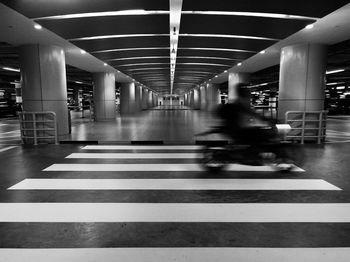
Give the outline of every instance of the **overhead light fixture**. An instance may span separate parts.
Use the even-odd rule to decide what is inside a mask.
[[[3,70],[11,71],[16,72],[20,72],[20,69],[13,68],[9,67],[2,67]]]
[[[344,69],[338,69],[336,70],[326,71],[326,74],[332,74],[342,72],[346,70]]]
[[[346,89],[345,88],[345,86],[339,86],[335,88],[338,90]]]
[[[107,63],[104,63],[104,66],[107,66]]]
[[[229,71],[225,70],[224,73],[228,72]]]
[[[80,52],[82,54],[86,54],[86,51],[81,49]]]
[[[237,66],[241,66],[242,64],[243,63],[238,63]]]
[[[265,54],[266,52],[267,51],[264,50],[260,51],[260,54]]]
[[[40,30],[42,29],[42,26],[38,24],[35,24],[34,27],[35,29]]]
[[[173,30],[173,35],[176,35],[176,27],[174,27]]]
[[[312,24],[307,25],[305,28],[307,29],[311,29],[315,26]]]

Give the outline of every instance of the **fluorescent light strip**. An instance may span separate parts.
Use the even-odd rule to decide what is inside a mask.
[[[148,47],[146,48],[129,48],[115,49],[111,49],[95,51],[89,52],[92,53],[99,53],[114,52],[118,52],[131,51],[148,50],[165,50],[170,48],[168,47]]]
[[[16,72],[20,72],[20,69],[13,68],[9,67],[2,67],[3,70]]]
[[[328,83],[325,85],[333,85],[344,84],[344,82],[336,82],[332,83]]]
[[[204,63],[176,63],[179,65],[202,65],[217,66],[230,67],[230,65],[220,64]]]
[[[346,70],[344,69],[340,69],[336,70],[326,71],[327,76],[328,74],[332,74],[336,73],[343,72]]]
[[[319,18],[303,16],[285,14],[269,13],[249,12],[240,12],[220,11],[182,11],[182,14],[189,14],[194,15],[192,14],[207,15],[212,15],[233,16],[241,16],[258,17],[273,18],[282,19],[286,19],[307,20],[318,20]]]
[[[275,41],[279,41],[280,39],[269,38],[263,37],[254,36],[236,35],[215,34],[180,34],[180,36],[185,37],[201,37],[218,38],[230,38],[245,39],[262,40]]]
[[[233,60],[241,61],[241,59],[223,58],[225,57],[212,57],[208,56],[210,57],[200,56],[179,56],[176,58],[189,59],[211,59],[224,60],[235,61]]]
[[[127,71],[141,71],[156,70],[168,70],[168,68],[138,68],[136,69],[124,69]]]
[[[163,59],[167,58],[166,59],[170,57],[168,56],[146,56],[142,57],[131,57],[123,58],[109,59],[104,61],[120,61],[129,60],[144,59],[154,59],[165,58]]]
[[[165,36],[169,36],[169,34],[123,34],[121,35],[105,35],[97,36],[85,37],[69,39],[67,40],[72,41],[76,41],[93,40],[109,39],[116,38],[125,38],[140,37],[144,37]]]
[[[169,11],[157,10],[151,10],[147,11],[142,9],[136,9],[134,10],[122,10],[118,11],[98,12],[82,13],[63,15],[51,16],[34,18],[33,20],[37,21],[38,20],[56,20],[69,19],[88,18],[99,17],[114,16],[118,16],[139,15],[164,15],[169,14]]]
[[[212,51],[216,51],[233,52],[241,52],[254,53],[258,53],[254,51],[253,51],[238,49],[234,49],[218,48],[177,48],[180,50],[201,50]]]
[[[136,63],[134,64],[129,64],[121,65],[117,65],[120,67],[135,66],[151,65],[158,65],[163,64],[168,65],[171,63]]]

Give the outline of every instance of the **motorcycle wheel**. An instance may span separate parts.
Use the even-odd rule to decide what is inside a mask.
[[[219,150],[221,149],[206,148],[203,152],[203,156],[201,160],[202,165],[204,166],[206,170],[213,172],[218,172],[224,169],[227,164],[225,160],[224,159],[225,154],[223,149]]]

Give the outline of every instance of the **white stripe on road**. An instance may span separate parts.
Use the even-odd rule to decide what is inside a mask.
[[[84,147],[81,149],[90,150],[144,150],[192,150],[196,150],[204,148],[202,146],[194,145],[144,145],[89,145]]]
[[[197,153],[72,153],[72,154],[66,157],[66,158],[75,159],[82,159],[80,158],[89,159],[196,159],[204,157],[201,154]]]
[[[3,152],[14,148],[17,146],[8,146],[10,147],[1,148],[0,151],[1,152]]]
[[[305,261],[310,262],[348,262],[350,255],[350,248],[257,248],[201,247],[169,248],[154,248],[150,247],[142,248],[136,248],[129,247],[125,248],[77,248],[69,249],[65,248],[53,249],[43,249],[45,248],[33,249],[26,248],[20,249],[16,248],[8,249],[0,249],[0,256],[4,262],[21,262],[25,260],[27,262],[60,262],[64,261],[85,262],[99,261],[108,262],[164,262],[168,261],[185,262],[192,262],[196,261],[205,262],[211,262],[215,261],[226,262],[257,262],[301,262]]]
[[[198,164],[181,164],[177,163],[175,164],[54,164],[44,169],[43,171],[101,171],[99,172],[108,171],[120,171],[124,172],[129,171],[136,171],[140,172],[145,171],[151,171],[155,172],[160,171],[167,172],[176,171],[180,172],[191,171],[207,171],[202,165]],[[235,164],[230,164],[225,167],[225,171],[258,171],[267,172],[276,171],[275,167],[269,166],[251,166]],[[298,167],[294,166],[291,171],[298,172],[303,172],[304,170]]]
[[[221,222],[244,223],[342,223],[350,223],[350,203],[318,203],[314,204],[308,203],[255,203],[243,204],[195,203],[0,203],[0,222],[109,222]]]
[[[323,180],[313,179],[303,179],[299,180],[295,179],[26,179],[7,189],[12,190],[341,190],[341,189]]]

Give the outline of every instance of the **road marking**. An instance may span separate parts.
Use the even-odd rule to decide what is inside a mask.
[[[100,172],[109,171],[120,171],[124,172],[131,171],[151,171],[155,172],[160,171],[166,172],[177,171],[183,172],[188,171],[207,171],[202,165],[198,164],[183,164],[177,163],[175,164],[54,164],[44,169],[43,171],[102,171]],[[269,166],[251,166],[235,164],[230,164],[225,167],[225,171],[256,171],[267,172],[276,171],[275,167]],[[294,166],[291,171],[298,172],[303,172],[304,170],[296,166]]]
[[[66,158],[75,159],[79,159],[83,158],[88,159],[196,159],[204,157],[201,154],[197,153],[72,153],[72,154],[66,157]]]
[[[0,152],[3,152],[17,147],[15,146],[11,146],[7,147],[0,149]]]
[[[143,145],[94,145],[89,145],[84,147],[81,149],[88,150],[144,150],[192,150],[196,150],[204,148],[202,146],[194,145]]]
[[[7,189],[12,190],[341,190],[341,189],[323,180],[313,179],[26,179]]]
[[[348,262],[350,255],[350,248],[224,248],[211,247],[161,248],[136,248],[129,247],[125,248],[79,248],[69,249],[65,248],[55,249],[31,249],[27,248],[23,249],[0,249],[0,256],[4,262],[18,262],[24,260],[28,262],[60,262],[64,261],[87,262],[93,261],[114,262],[116,261],[121,262],[163,262],[167,261],[186,262],[191,262],[195,261],[208,262],[216,261],[225,262],[251,262],[255,261],[264,262],[298,262],[302,261],[313,262]]]
[[[350,203],[261,203],[238,204],[206,203],[0,203],[0,222],[109,222],[221,222],[246,223],[350,223]]]

